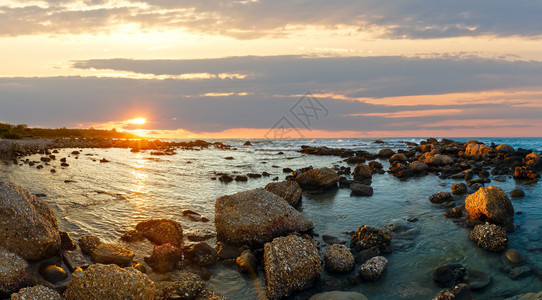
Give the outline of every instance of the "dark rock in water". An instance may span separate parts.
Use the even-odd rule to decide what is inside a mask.
[[[324,292],[313,295],[309,300],[368,300],[368,298],[364,295],[360,293],[356,292],[331,291],[327,292]]]
[[[246,141],[243,145],[244,146],[252,146],[251,142],[250,141]]]
[[[56,170],[55,169],[51,169],[50,172],[52,173],[56,173]]]
[[[389,160],[390,164],[395,163],[397,162],[402,163],[406,162],[408,160],[407,156],[403,153],[395,153]]]
[[[278,181],[279,177],[277,176],[275,177],[274,178],[273,176],[272,181]]]
[[[160,295],[160,299],[214,299],[212,298],[197,298],[205,287],[205,284],[199,276],[193,273],[189,272],[183,272],[177,276],[176,281],[165,284],[162,289],[158,294]]]
[[[477,290],[482,289],[487,286],[490,282],[491,280],[490,276],[486,273],[478,270],[470,269],[468,271],[468,278],[467,282],[469,286],[470,290]]]
[[[51,158],[47,157],[42,157],[39,159],[43,162],[50,162],[51,160]]]
[[[391,240],[391,233],[389,230],[376,228],[364,225],[357,230],[352,237],[351,242],[351,247],[358,251],[368,249],[375,246],[383,253],[392,253]]]
[[[125,247],[109,244],[101,244],[94,249],[91,254],[91,258],[94,263],[111,264],[116,264],[120,266],[125,266],[129,264],[133,259],[135,255],[132,251]]]
[[[521,166],[523,167],[516,167],[514,171],[513,177],[517,179],[526,179],[539,180],[537,179],[541,176],[538,174],[533,170],[529,168],[525,167]]]
[[[254,179],[259,178],[263,177],[262,176],[262,174],[254,173],[247,173],[247,177]]]
[[[321,278],[315,282],[314,286],[318,286],[319,290],[324,291],[322,292],[333,291],[341,291],[345,289],[346,287],[346,281],[342,280],[338,278],[331,277],[327,277],[325,278]],[[313,291],[307,291],[307,293],[311,293]]]
[[[449,202],[454,201],[452,194],[449,192],[440,192],[430,196],[429,199],[431,203],[440,204],[445,202]]]
[[[61,242],[61,249],[64,250],[72,251],[76,249],[77,245],[76,244],[70,236],[69,233],[62,231],[60,231],[59,234],[60,234]]]
[[[514,249],[508,249],[503,255],[503,259],[508,263],[515,265],[522,263],[524,261],[524,257],[523,256],[518,250]]]
[[[5,248],[27,260],[38,260],[52,256],[58,253],[61,243],[56,217],[50,205],[43,200],[33,195],[28,191],[14,184],[2,182],[0,182],[0,246]]]
[[[383,166],[380,162],[376,161],[370,161],[368,164],[372,171],[375,172],[380,170],[380,172],[383,168]]]
[[[361,180],[371,179],[372,177],[372,171],[369,165],[363,164],[357,164],[352,174],[354,178],[354,180],[363,181]]]
[[[174,270],[177,263],[179,261],[182,259],[182,250],[179,248],[169,243],[160,245],[154,246],[151,256],[144,257],[145,262],[152,268],[154,272],[161,273],[168,272]]]
[[[368,260],[369,259],[379,255],[380,255],[381,251],[375,246],[368,249],[363,250],[356,253],[355,253],[354,257],[356,264],[362,264]]]
[[[323,241],[330,245],[337,244],[346,244],[347,241],[339,239],[339,238],[333,236],[327,235],[322,235],[322,239],[325,240]]]
[[[236,245],[261,246],[279,236],[286,235],[293,232],[304,232],[313,229],[313,223],[305,218],[302,214],[277,195],[276,195],[261,188],[237,193],[232,195],[223,196],[217,199],[215,205],[215,224],[218,240],[227,242]]]
[[[361,164],[365,163],[366,159],[362,157],[358,156],[353,156],[346,159],[346,162],[349,164]]]
[[[392,157],[395,153],[396,152],[391,149],[387,148],[379,151],[378,156],[378,157],[383,159]]]
[[[130,243],[141,241],[145,239],[145,238],[142,233],[136,230],[132,230],[123,234],[120,239],[122,241]]]
[[[67,272],[62,269],[61,267],[54,265],[44,264],[39,267],[39,274],[45,279],[50,282],[55,283],[65,280],[68,276]]]
[[[467,269],[460,264],[448,264],[436,267],[433,271],[433,280],[443,287],[452,287],[460,283],[465,283],[468,278],[468,273]]]
[[[236,258],[237,270],[242,273],[256,274],[257,264],[258,263],[256,258],[253,253],[249,250],[246,250],[242,252],[240,256]]]
[[[18,300],[37,299],[42,300],[40,299],[55,300],[62,300],[62,296],[56,291],[50,288],[43,285],[36,285],[36,286],[24,288],[15,293],[11,295],[11,300]]]
[[[191,246],[187,248],[183,249],[184,257],[195,263],[200,266],[206,266],[211,265],[216,262],[217,258],[217,250],[204,242],[200,242]]]
[[[198,242],[203,241],[216,237],[216,234],[212,232],[208,231],[201,231],[197,230],[194,232],[190,232],[186,233],[186,236],[189,241],[193,241]]]
[[[324,255],[325,267],[329,272],[338,273],[342,273],[349,272],[353,270],[355,266],[355,262],[354,257],[350,251],[345,245],[339,244],[334,244],[327,249]]]
[[[459,195],[466,194],[468,191],[467,186],[463,183],[457,183],[453,185],[452,186],[452,193],[455,195]]]
[[[368,260],[360,266],[359,271],[358,271],[361,278],[365,280],[371,281],[375,281],[379,279],[382,275],[386,268],[388,262],[386,258],[382,256],[377,256]]]
[[[352,192],[352,195],[357,196],[372,196],[373,194],[373,189],[371,186],[357,183],[354,183],[350,185],[350,188]]]
[[[104,158],[103,157],[100,161],[100,163],[106,163],[110,161]]]
[[[280,299],[289,295],[295,291],[300,291],[307,288],[320,276],[321,270],[321,263],[319,254],[316,245],[310,240],[294,235],[275,238],[272,242],[265,244],[264,251],[264,268],[265,272],[267,297],[270,299]]]
[[[474,241],[477,245],[486,250],[491,251],[501,251],[505,249],[507,244],[507,238],[506,231],[501,227],[494,224],[490,224],[486,222],[486,223],[482,225],[478,225],[474,227],[470,234],[470,239]]]
[[[329,168],[313,169],[305,172],[299,175],[294,180],[299,184],[301,188],[305,189],[314,190],[322,190],[331,188],[336,187],[339,179],[339,175]]]
[[[526,277],[532,274],[532,269],[527,266],[520,266],[522,267],[517,267],[510,270],[509,277],[514,280],[515,280]]]
[[[234,180],[232,177],[226,174],[221,175],[218,179],[219,181],[224,183],[228,183]]]
[[[501,189],[494,186],[480,189],[475,193],[468,196],[465,202],[465,207],[469,215],[469,218],[486,220],[492,223],[503,225],[509,225],[513,223],[514,209],[511,202],[505,192]]]
[[[433,300],[470,300],[472,299],[471,292],[468,285],[463,283],[457,285],[446,290],[441,291],[434,296]]]
[[[61,157],[60,162],[64,162],[63,163],[67,161],[67,159],[66,158],[62,158]]]
[[[241,182],[245,182],[248,181],[248,177],[243,175],[237,175],[234,180],[237,181]]]
[[[86,269],[89,265],[89,263],[85,257],[84,257],[82,252],[78,250],[73,250],[75,251],[64,251],[62,254],[63,260],[66,265],[71,272],[74,272],[77,268]]]
[[[525,196],[525,192],[522,190],[515,189],[510,192],[510,196],[516,198],[521,198]]]
[[[20,289],[29,286],[35,285],[37,280],[27,271],[28,267],[28,263],[20,256],[4,248],[0,247],[0,298],[9,298],[10,294],[17,292]]]
[[[94,235],[88,235],[81,237],[79,240],[79,245],[81,249],[81,251],[85,254],[90,255],[94,249],[98,246],[102,244],[100,238]]]
[[[266,185],[264,189],[277,195],[288,202],[291,206],[296,206],[299,202],[301,200],[302,190],[298,183],[294,181],[283,181],[276,183],[270,183]]]
[[[155,245],[159,245],[169,243],[178,247],[183,244],[183,234],[182,227],[180,223],[176,221],[168,219],[150,219],[152,220],[142,221],[136,225],[136,229],[140,232]]]
[[[234,158],[230,156],[226,157],[223,158],[226,160],[233,160]]]
[[[469,187],[468,193],[472,194],[473,193],[477,192],[480,189],[484,187],[483,184],[477,183],[475,183],[470,186]]]
[[[463,208],[462,206],[458,206],[446,211],[445,214],[446,217],[449,218],[458,218],[462,217],[463,213]]]
[[[64,162],[62,164],[61,162],[61,167],[69,167],[69,164]]]
[[[233,246],[226,244],[222,242],[218,242],[218,251],[217,255],[218,259],[223,260],[231,259],[235,259],[239,256],[240,256],[241,252],[238,247]]]

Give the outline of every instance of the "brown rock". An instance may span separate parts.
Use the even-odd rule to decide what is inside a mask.
[[[184,249],[184,254],[185,258],[186,258],[200,266],[205,266],[210,265],[216,262],[217,258],[217,250],[204,242],[201,242]]]
[[[160,273],[165,273],[174,270],[176,263],[182,259],[182,250],[174,245],[168,243],[166,244],[158,245],[154,246],[152,254],[149,256],[144,258],[144,260],[155,272]]]
[[[526,167],[516,167],[514,171],[513,177],[517,179],[527,179],[536,180],[540,177],[539,176],[535,171],[530,168]]]
[[[484,156],[488,154],[490,154],[494,152],[493,148],[490,147],[484,144],[475,142],[470,142],[466,147],[464,154],[466,156]]]
[[[342,273],[349,272],[353,270],[355,266],[355,261],[353,256],[349,249],[345,245],[339,244],[334,244],[327,249],[324,255],[325,267],[329,272]]]
[[[136,229],[144,236],[156,245],[160,245],[164,244],[169,243],[178,247],[182,245],[183,241],[183,233],[181,224],[173,220],[165,219],[151,219],[153,220],[142,221],[136,225]]]
[[[375,281],[379,279],[382,275],[386,268],[388,262],[386,258],[382,256],[377,256],[368,260],[360,266],[359,271],[359,275],[365,280],[371,281]]]
[[[467,196],[465,203],[465,207],[470,218],[475,219],[486,219],[490,222],[503,225],[509,225],[513,223],[514,209],[510,200],[503,190],[495,186],[491,186],[487,188],[481,188],[473,194]]]
[[[271,183],[267,184],[264,189],[277,195],[287,201],[290,205],[295,206],[299,203],[302,194],[302,190],[298,183],[294,181],[281,181],[283,182]]]
[[[0,298],[9,297],[9,295],[24,287],[34,285],[36,282],[35,278],[28,273],[28,263],[18,255],[4,248],[0,248]]]
[[[187,272],[183,272],[177,276],[177,280],[173,282],[168,283],[162,287],[160,299],[196,299],[205,287],[205,284],[201,278],[197,275],[193,273]]]
[[[329,168],[313,169],[305,172],[299,175],[294,180],[299,184],[301,188],[306,189],[313,190],[326,189],[336,187],[339,179],[339,175]]]
[[[62,300],[61,295],[56,291],[50,288],[46,287],[42,285],[36,285],[36,286],[24,288],[20,290],[16,293],[11,295],[11,300],[39,300],[43,299],[52,300]]]
[[[429,152],[425,152],[419,159],[419,161],[424,163],[429,166],[439,166],[448,165],[453,163],[453,159],[450,157],[446,155],[438,154],[434,154]]]
[[[54,283],[56,283],[66,279],[68,276],[67,272],[62,269],[61,267],[54,265],[41,265],[39,269],[39,274],[48,281]]]
[[[391,240],[391,233],[389,230],[376,228],[364,225],[357,230],[352,237],[351,242],[351,247],[359,251],[371,248],[375,246],[383,253],[392,253]]]
[[[363,164],[357,164],[352,174],[354,178],[354,180],[362,181],[367,179],[371,179],[372,177],[372,171],[369,165]]]
[[[389,158],[395,154],[395,152],[391,149],[387,148],[379,151],[378,156],[380,158]]]
[[[101,240],[97,236],[93,235],[88,235],[81,237],[79,240],[79,245],[81,249],[81,251],[85,254],[90,255],[95,248],[102,244]]]
[[[64,251],[62,255],[64,263],[65,263],[68,268],[71,272],[75,272],[73,271],[78,268],[85,269],[89,266],[89,263],[85,257],[84,257],[82,252],[78,250],[73,250],[75,251]]]
[[[96,263],[109,264],[126,265],[130,263],[133,259],[134,253],[125,247],[109,244],[101,244],[94,249],[91,254],[92,261]]]
[[[143,241],[145,238],[142,233],[137,230],[132,230],[123,234],[120,239],[122,241],[130,243],[141,241]]]
[[[76,249],[77,245],[76,244],[67,232],[62,231],[60,232],[59,232],[61,240],[61,249],[64,250],[72,251]]]
[[[404,153],[395,153],[389,160],[389,162],[392,163],[396,162],[403,163],[407,161],[408,159]]]
[[[477,245],[486,250],[491,251],[501,251],[505,249],[507,244],[507,238],[506,231],[501,227],[494,224],[490,224],[486,222],[486,223],[482,225],[478,225],[474,227],[470,234],[470,239],[474,241]]]
[[[242,273],[256,274],[257,264],[257,260],[253,253],[249,250],[245,250],[240,256],[236,258],[236,262],[238,271]]]
[[[455,183],[457,184],[453,184],[451,190],[452,188],[452,193],[455,195],[460,195],[465,194],[468,192],[468,188],[467,188],[466,184],[462,183]]]

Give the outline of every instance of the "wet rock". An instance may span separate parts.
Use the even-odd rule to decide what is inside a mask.
[[[222,242],[217,242],[218,248],[217,256],[219,260],[221,260],[236,259],[239,255],[240,257],[241,252],[238,247],[229,245]]]
[[[460,264],[454,264],[448,264],[436,267],[433,271],[433,280],[441,286],[446,287],[452,287],[460,283],[465,283],[468,278],[468,273],[467,269]]]
[[[72,251],[76,249],[77,245],[76,244],[67,232],[61,231],[59,233],[61,240],[61,249],[64,250]]]
[[[100,238],[94,235],[88,235],[81,237],[79,240],[79,244],[81,251],[85,254],[90,255],[95,248],[102,244]]]
[[[341,244],[334,244],[327,249],[324,255],[325,267],[330,272],[339,273],[343,273],[348,272],[353,270],[355,266],[355,261],[353,256],[349,249],[345,246]]]
[[[428,170],[429,166],[426,163],[418,161],[413,161],[415,162],[410,163],[408,167],[409,169],[410,170],[415,173],[422,173]]]
[[[510,196],[516,198],[523,198],[525,196],[525,192],[523,190],[515,189],[510,192]]]
[[[78,250],[73,250],[75,251],[64,251],[62,254],[63,260],[66,265],[71,272],[74,272],[77,268],[86,269],[89,265],[89,263],[85,257],[84,257],[82,252]]]
[[[361,180],[371,179],[372,177],[372,171],[369,165],[363,164],[357,164],[355,168],[352,175],[353,175],[354,180],[363,181]]]
[[[36,281],[28,272],[28,263],[18,255],[4,248],[0,248],[0,298],[9,297],[9,295],[17,291],[22,288],[29,286],[34,285]]]
[[[182,245],[183,241],[183,234],[182,227],[180,223],[176,221],[168,219],[150,219],[152,220],[142,221],[136,225],[136,229],[154,244],[159,245],[169,243],[178,247]]]
[[[364,225],[357,230],[352,237],[351,242],[351,247],[358,251],[368,249],[374,246],[378,248],[380,252],[385,253],[392,253],[391,240],[391,233],[389,230],[376,228]]]
[[[305,172],[299,175],[294,180],[299,184],[301,188],[311,190],[322,190],[330,188],[336,187],[339,179],[339,175],[329,168],[313,169]]]
[[[346,244],[347,241],[339,239],[339,238],[333,236],[327,235],[322,235],[322,237],[323,241],[330,245],[337,244]]]
[[[223,196],[217,199],[215,206],[215,223],[218,240],[241,246],[241,245],[260,246],[278,236],[286,235],[292,232],[304,232],[313,229],[313,223],[307,219],[284,200],[278,196],[261,188],[242,192],[231,195]]]
[[[384,149],[383,149],[378,152],[378,157],[383,159],[392,157],[395,153],[396,152],[391,149],[388,148]]]
[[[249,250],[246,250],[242,252],[240,256],[236,258],[237,270],[242,273],[256,274],[257,264],[258,263],[256,258],[253,253]]]
[[[154,246],[152,253],[150,256],[144,258],[144,261],[152,268],[154,272],[161,273],[165,273],[174,270],[176,263],[182,259],[182,250],[172,244],[166,243],[167,244],[158,245]]]
[[[72,279],[68,284],[63,296],[66,300],[107,299],[154,299],[155,289],[154,283],[144,274],[132,268],[123,269],[113,264],[109,265],[95,264],[90,266],[84,271],[79,270],[73,273]]]
[[[211,265],[215,263],[217,259],[217,250],[205,242],[201,242],[184,249],[184,256],[189,260],[195,263],[200,266],[206,266]]]
[[[471,300],[472,298],[470,290],[468,285],[463,283],[452,287],[446,290],[441,291],[434,296],[433,300]]]
[[[142,233],[136,230],[132,230],[125,233],[121,236],[120,240],[128,243],[132,243],[136,242],[143,241],[145,238]]]
[[[62,269],[61,267],[54,265],[45,264],[40,266],[39,270],[39,274],[45,279],[50,282],[55,283],[65,280],[68,276],[67,272]]]
[[[349,164],[361,164],[365,163],[366,159],[362,157],[358,156],[353,156],[348,158],[347,157],[346,162]]]
[[[176,281],[165,284],[162,288],[160,294],[161,295],[160,299],[196,299],[205,287],[205,284],[201,278],[197,275],[193,273],[187,272],[183,272],[178,275]]]
[[[322,278],[318,280],[315,284],[315,286],[318,286],[319,290],[323,292],[330,291],[341,291],[345,289],[346,287],[346,281],[343,280],[338,278],[330,277],[325,277],[327,278]],[[308,294],[312,291],[307,291]]]
[[[538,292],[540,293],[526,293],[522,294],[507,298],[504,299],[506,300],[537,300],[542,299],[542,292]]]
[[[480,189],[484,187],[483,184],[479,183],[475,183],[469,186],[469,188],[468,193],[472,194],[477,192]]]
[[[198,300],[210,300],[208,299],[215,300],[226,300],[228,299],[224,296],[216,292],[209,289],[210,288],[205,288],[197,295],[199,296],[195,299]]]
[[[428,166],[443,166],[452,164],[454,162],[452,158],[450,156],[441,154],[434,154],[429,152],[425,152],[419,159],[420,162],[424,163]]]
[[[539,176],[540,177],[535,171],[530,168],[525,167],[521,166],[523,167],[516,167],[514,171],[513,176],[516,179],[523,179],[538,180]]]
[[[248,181],[248,177],[243,175],[237,175],[234,180],[240,182],[244,182]]]
[[[454,201],[452,194],[449,192],[440,192],[435,194],[434,194],[429,197],[430,202],[436,204],[440,204],[446,202],[450,202]]]
[[[359,274],[362,279],[369,281],[375,281],[379,279],[386,268],[388,262],[386,258],[382,256],[377,256],[368,260],[360,266],[359,270]]]
[[[451,190],[452,188],[452,194],[457,195],[459,195],[466,194],[468,191],[466,184],[462,183],[455,183],[457,184],[453,184]]]
[[[509,225],[513,223],[514,209],[510,200],[503,190],[495,186],[491,186],[487,188],[481,188],[475,193],[467,196],[465,203],[465,207],[468,213],[469,218],[487,220],[492,223],[504,225]]]
[[[364,295],[360,293],[356,292],[333,291],[328,291],[330,292],[325,292],[316,294],[312,296],[308,299],[311,300],[368,300],[368,298]]]
[[[94,249],[91,254],[91,258],[94,263],[111,264],[116,264],[122,266],[129,264],[133,259],[135,255],[132,251],[125,247],[109,244],[101,244]]]
[[[470,289],[471,290],[477,290],[485,288],[490,282],[491,280],[490,276],[486,273],[478,270],[473,269],[469,269],[468,272],[468,278],[467,282]]]
[[[34,196],[28,191],[17,185],[10,183],[0,182],[0,246],[10,250],[28,260],[38,260],[52,256],[60,250],[61,242],[56,217],[53,211],[48,203],[39,198]]]
[[[499,153],[512,155],[516,153],[515,152],[514,148],[510,146],[505,144],[500,144],[502,145],[498,145],[495,149],[496,152]]]
[[[380,162],[376,161],[370,161],[368,164],[372,171],[375,172],[382,171],[383,167],[383,166]]]
[[[373,189],[371,186],[363,184],[357,183],[352,183],[350,186],[351,192],[352,190],[351,194],[355,196],[372,196],[373,194]]]
[[[504,259],[509,263],[517,265],[518,264],[522,263],[524,259],[523,255],[517,250],[515,249],[508,249],[503,255]]]
[[[525,165],[527,168],[531,168],[536,170],[540,170],[540,167],[542,167],[542,161],[539,154],[533,152],[527,155],[526,155],[523,161]]]
[[[372,258],[381,254],[380,250],[376,246],[357,252],[354,257],[356,265],[357,264],[362,264],[371,258]]]
[[[283,182],[271,183],[267,184],[264,189],[277,195],[288,202],[291,206],[296,206],[299,202],[301,200],[302,190],[298,183],[294,181],[281,181]]]
[[[514,280],[520,279],[529,276],[531,273],[532,275],[532,269],[527,266],[520,266],[522,267],[517,267],[510,270],[509,277]]]
[[[48,287],[41,285],[36,285],[36,286],[24,288],[20,290],[16,293],[11,295],[11,300],[38,300],[42,299],[53,300],[62,300],[61,295],[56,291]]]
[[[467,145],[465,149],[464,155],[467,156],[472,157],[481,156],[485,156],[494,152],[493,148],[481,143],[472,142]]]
[[[321,270],[321,263],[319,254],[315,244],[311,241],[295,235],[290,235],[286,237],[275,238],[272,242],[265,244],[264,251],[264,262],[265,276],[267,284],[266,291],[269,299],[279,299],[288,296],[293,292],[302,290],[308,287],[320,276]]]
[[[282,171],[283,169],[283,173],[292,173],[293,171],[293,169],[289,168],[283,168]]]
[[[446,217],[449,218],[458,218],[462,217],[463,213],[463,208],[462,206],[458,206],[446,211],[445,214]]]
[[[397,162],[402,163],[406,162],[408,160],[407,156],[403,153],[397,153],[393,155],[392,155],[390,159],[389,160],[390,164],[393,163]]]
[[[482,225],[478,225],[474,227],[470,234],[470,239],[474,241],[477,245],[486,250],[491,251],[500,251],[504,250],[507,244],[507,238],[506,231],[501,227],[494,224],[490,224],[486,222],[486,223]]]

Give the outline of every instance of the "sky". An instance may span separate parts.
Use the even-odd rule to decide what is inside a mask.
[[[215,0],[120,0],[3,0],[0,6],[0,122],[50,128],[114,128],[151,137],[184,138],[337,138],[422,137],[542,137],[542,21],[542,1],[465,0],[377,0],[350,1],[264,0],[219,1]]]

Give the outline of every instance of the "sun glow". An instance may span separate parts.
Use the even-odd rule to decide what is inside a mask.
[[[144,124],[148,121],[144,118],[137,118],[129,120],[129,123],[132,124]]]

